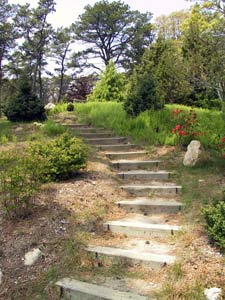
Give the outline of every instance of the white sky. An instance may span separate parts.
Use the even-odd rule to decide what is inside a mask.
[[[55,28],[61,26],[66,27],[72,24],[83,11],[84,6],[88,5],[88,4],[92,5],[98,1],[94,0],[56,0],[57,5],[56,6],[56,12],[48,18],[49,20]],[[147,11],[153,13],[154,17],[164,14],[166,15],[174,11],[185,9],[189,8],[193,3],[188,2],[185,0],[124,0],[124,2],[130,6],[134,10],[138,10],[141,12],[145,12]],[[32,6],[36,6],[39,0],[9,0],[9,3],[20,4],[30,3]]]

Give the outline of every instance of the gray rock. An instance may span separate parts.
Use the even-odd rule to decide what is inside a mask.
[[[200,160],[202,152],[201,145],[200,141],[194,140],[188,145],[187,151],[184,158],[183,163],[184,166],[195,166],[198,161]]]
[[[205,297],[206,295],[206,300],[222,300],[222,290],[223,289],[219,288],[214,287],[214,288],[205,289],[204,292]]]
[[[45,105],[45,107],[44,107],[46,111],[49,111],[55,108],[55,104],[51,103],[47,103],[49,104]]]
[[[0,271],[0,286],[2,284],[3,278],[3,274],[1,270]]]
[[[31,251],[26,253],[25,256],[24,265],[29,266],[33,265],[42,255],[42,253],[40,249],[36,248]]]

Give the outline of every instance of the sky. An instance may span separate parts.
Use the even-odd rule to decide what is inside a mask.
[[[89,4],[92,6],[97,0],[56,0],[56,12],[50,16],[48,20],[50,21],[55,28],[60,27],[66,27],[71,25],[78,17],[82,13],[85,6]],[[129,5],[132,10],[138,10],[141,12],[149,12],[153,13],[154,18],[162,14],[166,15],[174,11],[190,8],[189,7],[193,4],[185,0],[124,0],[123,2]],[[9,3],[20,4],[30,3],[32,7],[33,6],[37,6],[38,0],[9,0]]]

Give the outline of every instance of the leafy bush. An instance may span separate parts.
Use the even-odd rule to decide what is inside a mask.
[[[115,66],[115,64],[111,61],[110,61],[105,70],[100,76],[100,79],[95,86],[92,92],[87,98],[88,101],[96,101],[100,102],[105,101],[115,101],[119,102],[125,100],[124,87],[125,84],[123,75],[119,73],[117,73]]]
[[[31,146],[29,150],[30,154],[38,159],[40,156],[45,162],[42,171],[42,181],[52,180],[67,179],[74,175],[78,170],[85,168],[88,156],[88,149],[86,145],[78,138],[72,137],[66,133],[44,144],[42,143],[36,143]]]
[[[43,133],[51,137],[55,137],[56,136],[64,133],[67,129],[63,126],[59,124],[58,124],[51,120],[47,120],[44,124],[44,125],[41,129]]]
[[[29,213],[33,203],[33,199],[40,185],[40,174],[42,165],[40,160],[34,160],[31,156],[27,156],[16,154],[12,152],[2,152],[0,159],[0,203],[4,211],[9,218],[20,217],[24,217]]]
[[[42,120],[46,119],[44,106],[42,102],[37,96],[32,93],[31,85],[29,79],[25,77],[24,77],[20,79],[18,87],[18,92],[10,99],[5,108],[4,112],[7,117],[10,121],[27,121],[38,120]]]
[[[71,102],[67,104],[67,111],[69,112],[74,111],[74,107],[73,102],[72,104]]]
[[[225,249],[225,196],[223,200],[224,201],[220,201],[214,204],[203,209],[203,214],[205,218],[207,231],[209,235],[215,242],[218,245],[223,249]]]

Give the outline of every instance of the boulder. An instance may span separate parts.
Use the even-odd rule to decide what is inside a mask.
[[[198,161],[200,160],[202,152],[201,145],[201,143],[200,142],[196,140],[192,140],[188,146],[187,148],[187,152],[186,152],[184,157],[183,164],[185,166],[195,166]]]
[[[24,265],[28,266],[32,266],[42,255],[42,253],[40,249],[36,248],[31,251],[26,253],[25,256]]]
[[[51,103],[47,103],[49,104],[45,105],[44,109],[47,111],[49,111],[55,108],[55,104]]]
[[[222,300],[222,290],[223,289],[219,288],[214,287],[214,288],[205,289],[204,293],[206,297],[206,300]]]

